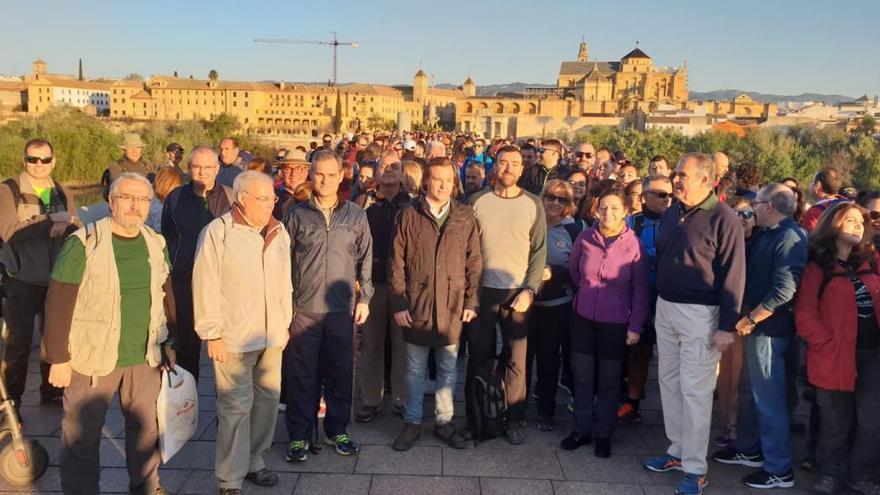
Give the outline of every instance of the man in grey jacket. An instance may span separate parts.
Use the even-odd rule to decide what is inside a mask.
[[[353,324],[363,325],[369,313],[368,304],[373,292],[371,280],[372,239],[365,212],[354,203],[339,200],[338,189],[344,175],[341,160],[330,150],[319,150],[313,154],[310,174],[314,189],[313,199],[290,208],[284,221],[291,238],[291,249],[295,315],[291,329],[291,344],[284,350],[286,394],[289,399],[286,411],[286,424],[290,440],[286,456],[288,462],[305,462],[323,383],[327,408],[324,424],[327,444],[334,446],[339,455],[353,455],[360,448],[348,437],[347,430],[352,402]]]

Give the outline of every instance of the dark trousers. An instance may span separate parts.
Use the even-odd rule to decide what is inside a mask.
[[[485,361],[496,358],[497,340],[496,325],[500,325],[502,344],[502,351],[499,360],[504,371],[505,393],[508,406],[505,415],[507,420],[513,422],[524,422],[526,406],[526,381],[525,372],[529,310],[519,314],[511,309],[510,304],[521,289],[498,289],[482,287],[481,291],[480,304],[477,319],[467,326],[466,334],[469,356],[465,389],[467,418],[469,427],[476,424],[474,420],[479,411],[473,411],[471,406],[473,394],[472,386],[473,378],[480,367]]]
[[[877,481],[880,474],[880,413],[880,353],[875,350],[857,350],[857,379],[855,392],[830,391],[816,387],[816,401],[820,411],[821,423],[819,432],[818,455],[823,474],[832,476],[840,480],[848,479],[854,481]]]
[[[291,329],[291,339],[284,351],[286,361],[285,378],[287,405],[285,416],[286,425],[290,440],[306,440],[310,438],[315,424],[322,383],[327,408],[324,420],[324,432],[330,437],[345,433],[350,419],[352,400],[353,342],[353,318],[351,312],[329,313],[310,313],[296,312]]]
[[[173,284],[178,333],[175,345],[177,358],[177,364],[192,374],[198,383],[199,377],[200,356],[202,341],[194,331],[194,316],[191,277],[182,276],[180,281],[175,280]]]
[[[160,370],[145,364],[114,369],[109,375],[97,378],[93,387],[92,378],[73,372],[70,385],[64,390],[64,416],[62,422],[62,444],[59,462],[62,489],[65,494],[78,494],[91,495],[99,493],[100,467],[100,442],[106,414],[115,394],[119,394],[121,407],[125,420],[125,455],[129,478],[129,492],[136,495],[151,494],[159,487],[158,469],[160,458],[158,446],[158,429],[156,403],[160,388]]]
[[[556,404],[556,396],[561,362],[568,362],[570,368],[570,352],[565,352],[569,349],[570,303],[565,303],[555,306],[533,306],[528,325],[526,380],[528,386],[531,381],[533,360],[537,368],[537,380],[536,385],[538,414],[549,418],[553,416]],[[560,360],[560,348],[564,354]]]
[[[4,378],[10,398],[19,406],[25,389],[28,370],[28,361],[33,340],[35,321],[38,315],[43,314],[47,288],[24,283],[11,278],[5,278],[3,290],[3,315],[6,325],[6,329],[3,335],[3,357],[0,373]],[[63,390],[49,385],[48,378],[50,365],[41,360],[40,366],[41,378],[40,393],[43,398],[62,395]]]
[[[571,319],[572,325],[571,330],[573,341],[572,363],[575,391],[574,431],[583,435],[593,435],[600,438],[610,438],[617,421],[616,413],[619,395],[619,382],[626,350],[626,324],[604,324],[584,319],[573,310]],[[593,405],[594,393],[596,398],[595,411]]]

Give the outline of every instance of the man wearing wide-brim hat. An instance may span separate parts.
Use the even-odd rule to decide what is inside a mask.
[[[145,146],[139,134],[135,133],[125,133],[123,136],[123,141],[118,147],[123,150],[123,157],[116,161],[110,164],[101,177],[101,183],[104,193],[105,200],[107,201],[110,184],[118,178],[123,173],[130,172],[139,174],[153,181],[155,174],[152,168],[142,160],[142,151]]]
[[[275,218],[281,220],[287,204],[288,200],[293,197],[294,191],[296,187],[308,181],[308,177],[310,162],[306,160],[306,153],[298,149],[292,149],[287,151],[283,158],[279,160],[276,164],[281,180],[280,188],[276,192],[278,199],[274,213]]]

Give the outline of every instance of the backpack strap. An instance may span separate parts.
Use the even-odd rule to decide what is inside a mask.
[[[21,192],[19,184],[14,178],[9,178],[1,182],[9,188],[13,199],[14,206],[17,208],[21,201]]]

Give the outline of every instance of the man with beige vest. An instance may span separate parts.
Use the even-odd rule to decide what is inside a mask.
[[[271,177],[257,171],[244,171],[236,177],[233,186],[235,202],[231,211],[211,221],[200,233],[193,272],[193,291],[195,330],[199,337],[207,342],[207,353],[214,363],[217,394],[218,425],[215,467],[220,495],[237,495],[241,493],[243,479],[264,487],[278,484],[278,476],[267,468],[263,455],[271,446],[275,428],[281,383],[281,360],[292,318],[292,296],[290,238],[284,226],[272,216],[276,198]]]
[[[159,483],[159,456],[156,402],[160,388],[160,365],[165,357],[171,366],[175,360],[169,328],[174,329],[174,307],[169,278],[169,263],[164,238],[144,225],[154,192],[146,178],[134,173],[124,173],[112,184],[109,195],[111,215],[76,231],[65,243],[52,272],[47,295],[44,344],[47,361],[52,363],[48,379],[53,386],[65,387],[60,462],[61,487],[65,494],[99,494],[100,472],[99,446],[106,413],[117,392],[126,424],[125,441],[130,494],[165,494]]]

